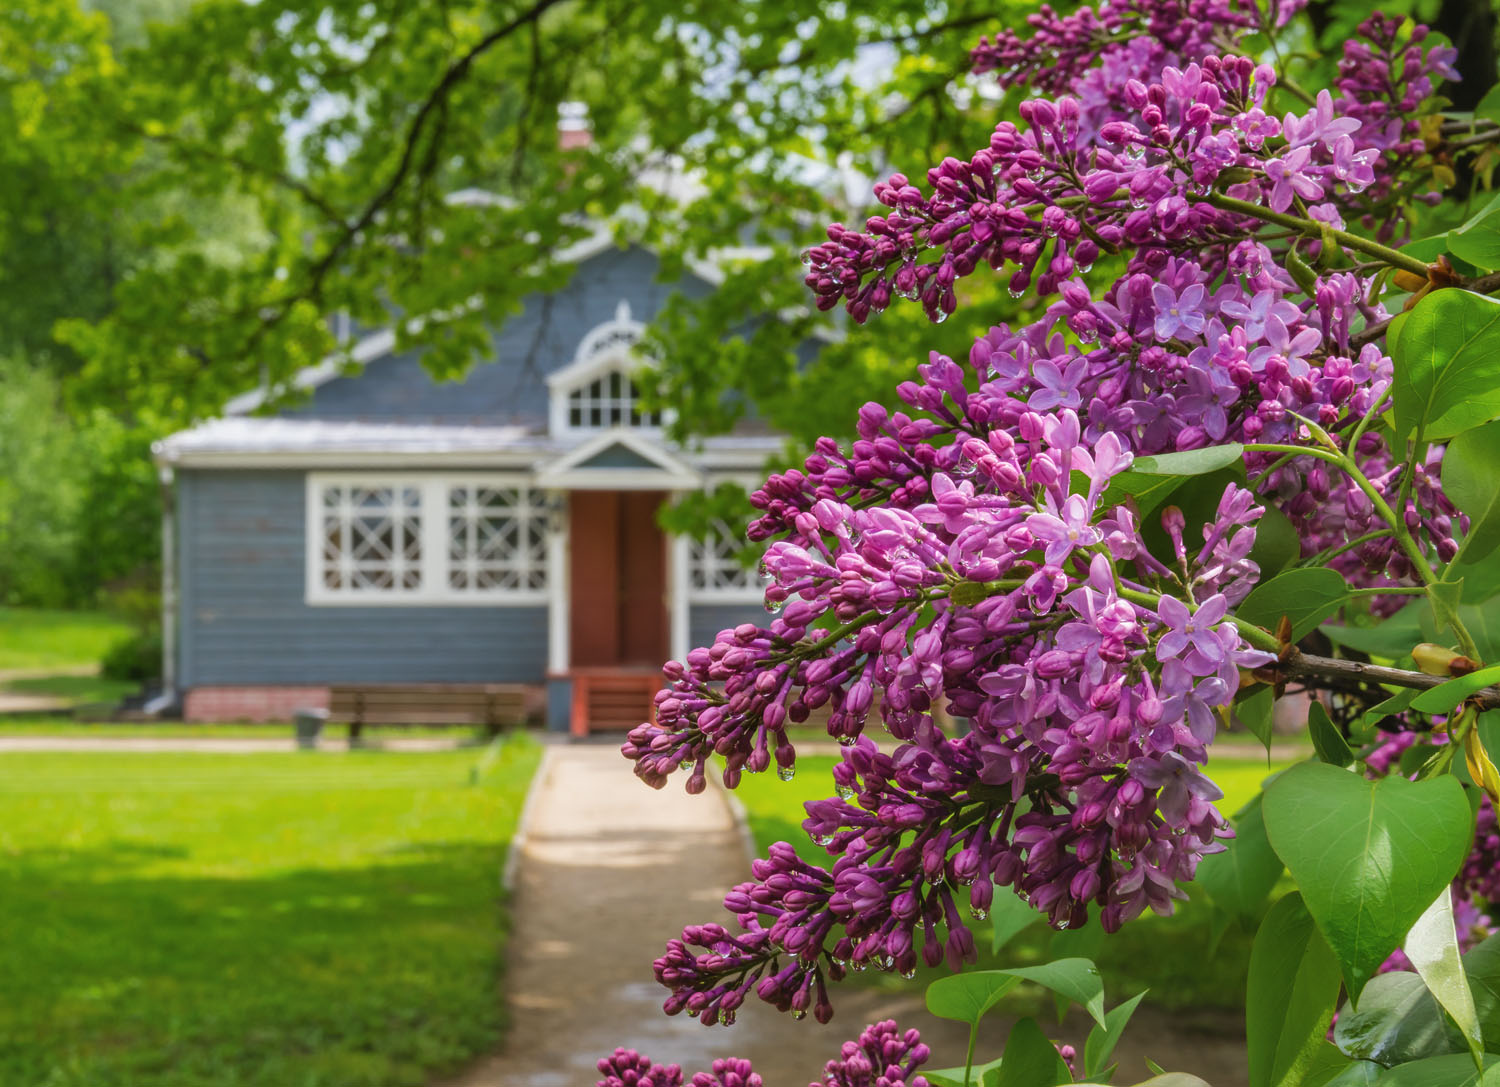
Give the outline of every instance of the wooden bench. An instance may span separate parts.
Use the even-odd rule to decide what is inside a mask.
[[[522,723],[526,717],[526,687],[519,685],[392,685],[336,685],[330,688],[329,721],[348,722],[350,742],[357,742],[366,725],[437,725],[470,724],[483,727],[493,736],[503,725]]]

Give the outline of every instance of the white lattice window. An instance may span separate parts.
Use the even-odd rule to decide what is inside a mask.
[[[321,506],[321,552],[319,579],[321,586],[332,593],[390,595],[420,591],[423,586],[420,489],[411,486],[334,484],[323,487]]]
[[[689,546],[689,588],[694,602],[725,602],[760,601],[763,597],[766,580],[760,573],[757,565],[747,565],[744,556],[746,542],[743,535],[720,520],[712,523],[712,530],[706,539],[691,539]]]
[[[308,532],[307,601],[314,604],[541,604],[547,601],[549,536],[547,495],[519,478],[472,474],[455,475],[413,474],[386,476],[372,474],[340,477],[315,474],[308,476]]]
[[[568,428],[577,430],[596,429],[615,427],[659,427],[661,423],[660,412],[642,410],[639,384],[627,373],[617,369],[601,375],[568,393]]]
[[[523,487],[465,485],[448,488],[449,563],[448,586],[455,591],[492,592],[512,590],[545,590],[547,586],[547,509],[543,493]]]

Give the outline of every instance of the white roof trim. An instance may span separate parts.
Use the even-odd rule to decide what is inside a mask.
[[[360,365],[389,354],[396,348],[396,330],[388,328],[369,334],[357,342],[351,349],[330,355],[318,363],[299,371],[291,380],[291,387],[300,390],[314,389],[342,375],[351,363]],[[262,387],[233,398],[225,404],[224,414],[228,416],[249,415],[268,400],[270,389]]]
[[[689,487],[700,485],[702,470],[760,470],[768,457],[781,449],[782,439],[761,435],[720,435],[698,442],[692,450],[671,449],[636,430],[619,429],[590,432],[586,438],[557,439],[524,427],[359,422],[290,418],[234,417],[211,421],[156,442],[152,450],[161,468],[342,467],[507,467],[525,471],[570,472],[602,450],[619,443],[656,467],[647,469],[656,487],[669,483]],[[569,486],[605,485],[632,470],[591,468]]]

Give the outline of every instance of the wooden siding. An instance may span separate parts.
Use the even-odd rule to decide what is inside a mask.
[[[546,671],[547,607],[309,606],[304,601],[305,553],[305,475],[299,471],[182,471],[177,474],[181,584],[179,682],[184,688],[202,685],[313,685],[393,682],[416,683],[542,683]]]
[[[747,621],[761,627],[768,627],[774,617],[759,603],[747,602],[740,604],[692,604],[689,610],[689,648],[712,645],[715,637],[720,630],[734,627]]]
[[[318,388],[309,401],[282,413],[291,417],[545,426],[549,406],[545,375],[570,364],[585,333],[614,317],[620,300],[629,302],[633,319],[648,323],[674,291],[698,299],[711,291],[709,284],[690,276],[675,284],[658,282],[658,259],[645,249],[635,247],[610,250],[580,265],[570,283],[554,294],[530,296],[519,313],[494,334],[494,359],[478,362],[461,382],[435,382],[422,366],[420,348],[373,361],[358,375],[337,378]]]

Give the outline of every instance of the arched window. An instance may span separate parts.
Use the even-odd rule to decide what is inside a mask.
[[[660,427],[661,421],[660,412],[641,410],[639,387],[630,373],[621,369],[611,370],[568,391],[568,428],[575,430],[595,429],[619,426],[636,427]]]
[[[550,428],[555,435],[619,428],[657,429],[663,425],[663,412],[644,409],[638,376],[646,363],[636,350],[645,326],[632,318],[628,302],[620,301],[614,318],[590,330],[582,339],[571,363],[547,378],[551,399]]]

